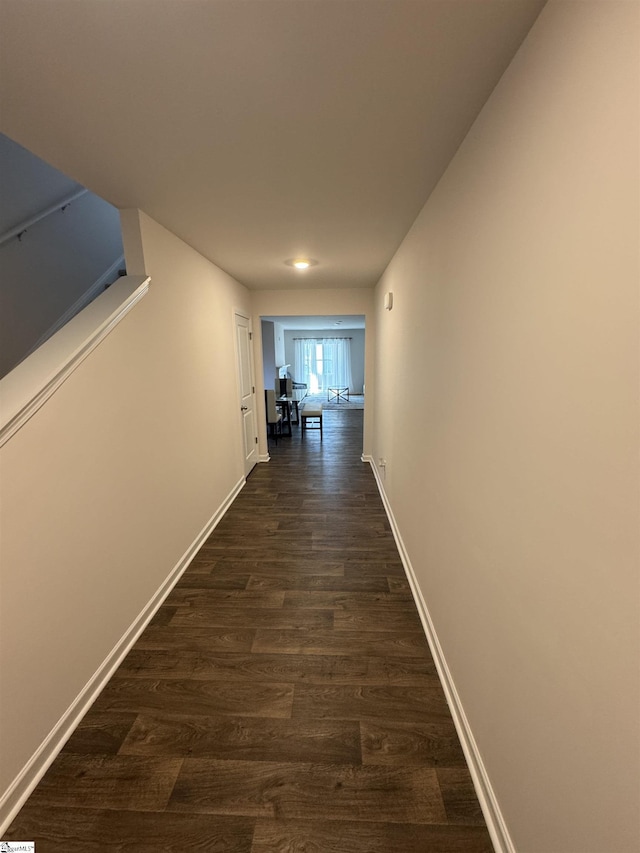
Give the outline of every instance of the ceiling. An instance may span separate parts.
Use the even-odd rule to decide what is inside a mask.
[[[0,130],[115,206],[140,208],[251,289],[366,287],[376,283],[544,4],[542,0],[112,0],[0,0]],[[319,263],[302,274],[283,262],[297,255],[315,258]]]

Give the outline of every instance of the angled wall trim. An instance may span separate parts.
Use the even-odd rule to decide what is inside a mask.
[[[104,290],[106,286],[112,283],[110,280],[115,276],[120,268],[124,266],[124,254],[120,254],[119,256],[96,280],[58,319],[53,326],[45,331],[28,352],[25,357],[29,356],[65,325]]]
[[[463,707],[427,606],[421,592],[408,554],[403,542],[378,469],[372,458],[363,455],[362,462],[368,461],[371,465],[382,500],[424,630],[472,778],[473,782],[496,853],[516,853],[516,849],[511,838]]]
[[[126,276],[121,278],[77,315],[40,347],[0,380],[0,447],[4,444],[22,427],[148,291],[150,279],[144,276]]]

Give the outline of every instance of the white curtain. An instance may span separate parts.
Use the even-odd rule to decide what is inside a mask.
[[[307,384],[309,393],[314,394],[326,392],[328,388],[341,387],[352,388],[350,338],[327,338],[319,339],[305,338],[295,340],[295,376],[297,381],[301,381]]]

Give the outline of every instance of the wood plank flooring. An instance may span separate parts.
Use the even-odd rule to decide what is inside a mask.
[[[490,853],[492,846],[371,471],[361,460],[363,411],[328,412],[324,415],[324,440],[315,432],[283,439],[270,448],[272,461],[253,470],[246,485],[5,834],[5,840],[35,840],[38,853],[197,851],[226,853]]]

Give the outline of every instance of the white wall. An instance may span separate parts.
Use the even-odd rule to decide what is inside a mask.
[[[281,323],[275,322],[274,325],[274,337],[275,353],[276,367],[280,367],[286,363],[285,356],[285,347],[284,328]]]
[[[351,392],[355,394],[362,394],[365,381],[365,331],[361,329],[355,329],[341,328],[339,332],[334,329],[319,329],[312,331],[303,331],[285,330],[284,334],[285,344],[285,361],[291,364],[291,372],[297,380],[295,368],[295,338],[320,338],[347,337],[351,338],[351,352],[352,380]]]
[[[364,416],[363,454],[368,457],[371,453],[371,443],[373,416],[373,405],[375,398],[374,355],[375,339],[375,318],[373,290],[366,288],[346,288],[340,289],[252,291],[251,300],[255,329],[260,327],[259,318],[263,316],[314,316],[343,315],[364,315],[366,328],[365,349],[365,371],[366,393]],[[259,388],[258,401],[259,446],[262,459],[268,458],[264,406],[264,395]],[[255,350],[256,360],[256,375],[262,376],[261,360],[262,356],[261,340],[256,342]]]
[[[0,451],[2,484],[1,521],[2,536],[0,642],[1,756],[0,793],[8,787],[82,691],[212,517],[243,479],[241,425],[229,421],[229,400],[237,399],[233,309],[249,310],[248,291],[145,215],[129,211],[123,216],[130,273],[148,272],[153,280],[149,293]],[[134,245],[138,229],[143,247]]]
[[[0,376],[6,375],[56,322],[122,255],[122,243],[118,210],[90,192],[71,203],[64,211],[56,212],[29,228],[20,241],[16,238],[0,246]],[[117,277],[116,269],[110,281]]]
[[[387,457],[385,489],[491,783],[518,853],[632,853],[640,848],[638,809],[639,666],[638,335],[639,136],[638,9],[636,2],[551,2],[544,10],[377,287],[376,410],[373,457]],[[396,295],[392,312],[382,310],[383,294],[390,289]],[[396,417],[410,405],[411,417]]]
[[[11,231],[21,223],[76,192],[82,190],[82,186],[0,132],[0,169],[2,176],[2,191],[0,195],[0,233]]]

